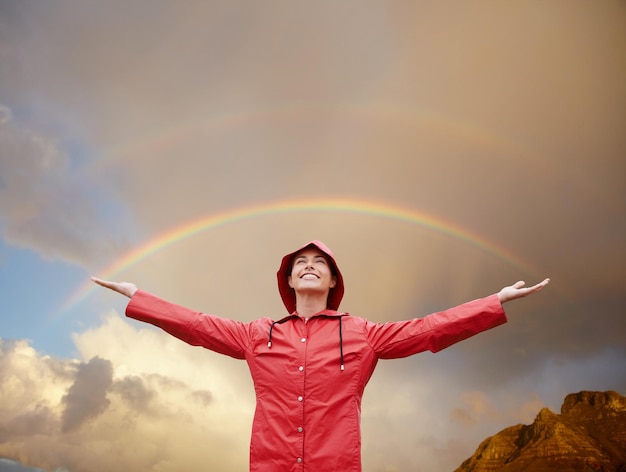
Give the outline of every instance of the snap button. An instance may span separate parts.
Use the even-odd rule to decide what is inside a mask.
[[[299,396],[298,399],[299,402],[302,402],[303,401],[303,397],[301,396]]]
[[[304,343],[306,342],[306,338],[304,336],[302,339],[301,337],[301,342]]]
[[[301,433],[302,431],[303,433],[303,428],[302,427],[298,427],[297,430],[297,431]]]
[[[304,368],[303,366],[299,366],[298,370],[301,372],[305,369]]]

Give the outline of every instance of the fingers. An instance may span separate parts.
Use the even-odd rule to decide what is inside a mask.
[[[97,284],[126,296],[130,298],[136,293],[137,289],[136,285],[128,282],[120,282],[106,281],[96,277],[92,276],[91,280]]]
[[[550,278],[545,279],[539,283],[533,286],[525,288],[524,291],[530,293],[541,289],[545,286],[550,282]],[[525,285],[525,281],[519,281],[514,284],[513,285],[514,288],[518,289],[522,289]]]
[[[94,276],[91,276],[90,279],[91,280],[97,284],[103,286],[105,285],[105,281],[101,279]]]
[[[510,286],[504,288],[498,293],[498,297],[501,303],[525,297],[538,291],[542,289],[546,285],[551,281],[548,277],[541,282],[531,287],[525,287],[525,281],[519,281]]]
[[[106,281],[97,277],[91,275],[90,279],[97,284],[106,288],[113,289],[114,283],[109,281]]]
[[[519,282],[513,286],[520,290],[521,297],[525,297],[526,296],[537,292],[547,285],[550,281],[550,280],[548,277],[541,282],[531,287],[525,288],[521,288],[523,285],[518,286]]]
[[[544,287],[550,283],[550,278],[546,278],[541,282],[530,288],[531,290],[536,291],[540,290]]]

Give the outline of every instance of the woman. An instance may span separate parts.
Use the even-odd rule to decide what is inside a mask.
[[[254,472],[300,471],[319,472],[361,471],[360,411],[362,395],[379,359],[401,358],[427,350],[436,352],[457,342],[506,322],[503,303],[537,292],[549,283],[549,278],[527,289],[521,281],[490,296],[421,318],[382,324],[374,323],[338,310],[344,291],[344,281],[331,250],[320,241],[313,241],[283,257],[277,276],[279,292],[289,315],[277,321],[265,318],[245,323],[193,311],[140,290],[132,283],[106,281],[93,277],[93,282],[132,298],[126,309],[127,316],[155,325],[186,342],[247,361],[254,383],[257,401],[250,450],[250,470]]]

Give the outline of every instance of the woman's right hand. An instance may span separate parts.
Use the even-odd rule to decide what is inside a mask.
[[[120,282],[106,281],[96,277],[92,276],[91,280],[97,284],[117,292],[130,298],[135,294],[137,290],[137,286],[135,284],[128,282]]]

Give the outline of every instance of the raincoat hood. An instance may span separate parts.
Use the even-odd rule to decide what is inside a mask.
[[[342,275],[337,265],[332,252],[323,242],[317,240],[313,240],[294,251],[284,256],[277,274],[279,292],[283,302],[287,310],[290,314],[294,312],[296,308],[296,300],[295,291],[289,285],[288,278],[291,273],[293,259],[296,254],[304,249],[311,247],[315,247],[322,252],[328,257],[331,267],[332,274],[336,277],[336,283],[335,287],[331,288],[328,295],[327,308],[333,310],[337,311],[344,294],[344,284]]]

